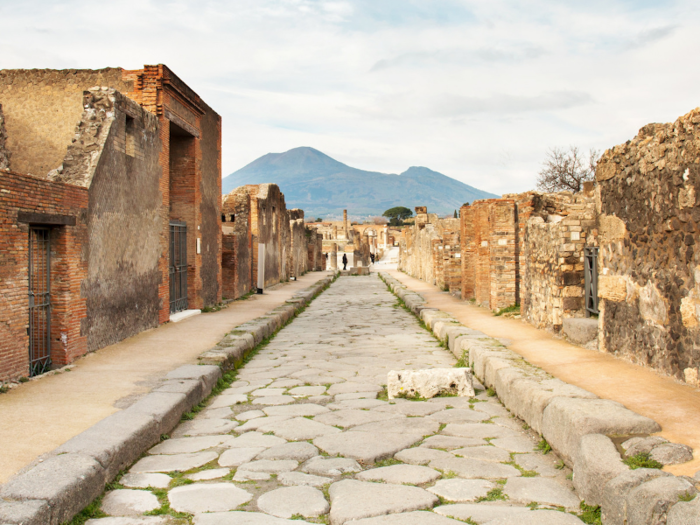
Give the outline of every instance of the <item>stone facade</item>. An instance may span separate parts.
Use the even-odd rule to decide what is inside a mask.
[[[308,265],[307,246],[304,216],[304,211],[300,209],[288,210],[290,230],[290,236],[291,244],[289,252],[288,269],[289,267],[289,276],[297,278],[305,274],[310,269]]]
[[[243,188],[238,188],[222,198],[222,234],[223,238],[222,261],[222,278],[223,296],[227,299],[236,299],[251,291],[254,287],[252,276],[252,231],[250,227],[251,201],[249,193]]]
[[[368,267],[371,262],[370,254],[375,254],[375,260],[382,256],[387,246],[387,229],[386,225],[364,224],[349,224],[347,218],[347,210],[344,210],[344,220],[313,223],[307,223],[307,226],[313,229],[322,236],[323,245],[322,250],[325,255],[326,268],[334,268],[342,266],[342,260],[343,254],[347,255],[348,261],[348,267]],[[333,262],[330,256],[335,253],[336,258]]]
[[[696,109],[671,124],[650,124],[642,128],[634,139],[605,152],[597,167],[599,219],[599,267],[600,349],[659,370],[697,386],[700,363],[700,233],[700,207],[696,197],[700,192],[700,110]]]
[[[0,103],[0,170],[9,170],[10,166],[9,161],[9,153],[6,146],[7,136],[5,125],[4,116],[2,109],[2,105]]]

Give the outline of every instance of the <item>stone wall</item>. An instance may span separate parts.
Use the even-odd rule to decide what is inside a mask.
[[[600,349],[656,369],[697,386],[700,363],[700,234],[700,206],[697,201],[700,188],[700,110],[696,109],[671,124],[650,124],[642,128],[636,137],[605,152],[596,170],[599,193],[599,301],[601,325],[599,344]]]
[[[252,257],[251,253],[252,241],[252,231],[250,227],[250,196],[244,188],[238,188],[222,198],[222,232],[223,236],[222,263],[222,295],[228,299],[237,299],[255,288],[252,278]]]
[[[560,332],[564,318],[586,317],[584,298],[584,247],[596,245],[595,219],[596,215],[592,185],[585,192],[577,194],[566,193],[536,195],[533,201],[532,213],[523,236],[522,250],[526,261],[522,278],[521,311],[524,319],[539,328],[544,328]]]
[[[297,278],[305,274],[309,269],[307,251],[307,240],[305,232],[304,213],[302,209],[293,209],[288,211],[290,228],[290,246],[288,267],[289,269],[289,276]]]
[[[4,115],[3,113],[2,106],[0,103],[0,170],[9,170],[10,166],[9,159],[10,156],[6,146],[7,136],[5,125]]]
[[[438,247],[442,245],[442,240],[439,235],[436,225],[439,220],[436,214],[427,214],[427,207],[415,207],[416,215],[413,226],[404,228],[404,233],[399,242],[399,269],[411,276],[425,281],[431,284],[436,284],[437,259],[436,255]]]

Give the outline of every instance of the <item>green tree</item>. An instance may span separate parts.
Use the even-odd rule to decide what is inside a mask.
[[[454,210],[454,213],[453,218],[458,218],[458,215],[456,210]]]
[[[403,220],[404,220],[412,216],[412,212],[409,208],[398,206],[399,207],[394,207],[387,210],[382,215],[390,219],[389,224],[393,226],[399,226],[403,225]]]

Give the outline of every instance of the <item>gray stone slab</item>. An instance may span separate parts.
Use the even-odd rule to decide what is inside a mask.
[[[353,393],[349,393],[337,394],[333,397],[337,401],[351,400],[360,399],[376,399],[377,395],[377,392],[355,392]]]
[[[401,513],[349,521],[347,525],[460,525],[462,522],[440,516],[428,511],[412,511],[414,512]]]
[[[269,448],[283,444],[287,442],[282,438],[270,435],[266,435],[261,432],[248,432],[240,436],[231,439],[225,443],[225,446],[229,448],[258,448],[256,447]]]
[[[487,420],[491,418],[491,416],[483,412],[469,409],[449,409],[436,412],[429,416],[428,417],[440,423],[460,423],[479,422]]]
[[[319,457],[308,460],[301,468],[302,471],[310,474],[322,476],[339,476],[346,473],[360,472],[362,468],[354,459],[346,458],[330,458]]]
[[[442,407],[433,404],[418,402],[408,402],[404,403],[384,404],[373,409],[373,411],[395,414],[399,414],[407,416],[427,416],[443,410]],[[339,396],[335,396],[337,401]]]
[[[207,407],[211,409],[221,408],[225,408],[233,406],[240,404],[244,404],[248,402],[248,396],[244,394],[237,394],[227,395],[221,394],[212,401]]]
[[[85,525],[172,525],[170,517],[152,516],[150,517],[111,517],[86,520]]]
[[[193,514],[207,512],[217,512],[233,510],[252,499],[252,494],[230,483],[197,483],[178,487],[169,491],[168,496],[170,507],[176,511]]]
[[[673,476],[669,473],[656,469],[639,468],[641,469],[631,470],[618,475],[607,483],[603,492],[603,503],[601,507],[602,521],[608,525],[626,525],[627,521],[627,509],[628,511],[627,499],[630,492],[643,483],[659,477],[666,477]]]
[[[369,398],[363,398],[359,399],[353,399],[329,403],[326,407],[333,410],[348,409],[371,409],[388,405],[389,404],[385,401]]]
[[[491,441],[491,444],[499,448],[516,453],[527,453],[531,452],[535,449],[536,445],[532,440],[527,437],[522,437],[510,436],[495,439]]]
[[[474,459],[458,458],[452,459],[441,459],[430,461],[429,466],[443,472],[453,472],[463,478],[473,478],[496,479],[515,477],[520,476],[520,471],[511,466],[507,465]]]
[[[197,419],[228,419],[233,418],[234,414],[230,407],[224,407],[222,408],[204,409],[197,414]]]
[[[421,446],[408,448],[401,451],[395,454],[394,458],[405,463],[413,465],[426,465],[430,463],[430,461],[438,459],[452,459],[454,456],[448,452],[441,450],[432,449]]]
[[[0,500],[0,523],[7,524],[43,524],[50,523],[51,517],[51,509],[45,501],[32,500],[18,501],[4,501]]]
[[[214,469],[209,469],[205,470],[195,473],[186,475],[185,477],[193,481],[205,481],[223,478],[230,473],[230,468],[216,468]]]
[[[237,420],[246,422],[252,419],[260,418],[266,416],[266,413],[260,410],[251,410],[249,411],[243,412],[236,415],[235,417]]]
[[[501,463],[510,461],[511,457],[509,452],[500,448],[492,446],[478,446],[474,447],[469,447],[453,450],[450,452],[457,457],[476,459]]]
[[[536,510],[518,517],[518,525],[580,525],[584,523],[578,517],[565,513],[553,510]],[[487,523],[490,525],[512,525],[511,518],[499,518]]]
[[[331,412],[315,417],[315,421],[329,425],[338,426],[345,428],[349,428],[369,423],[391,419],[406,417],[399,414],[383,413],[365,410],[351,409],[344,409]]]
[[[449,424],[443,429],[442,434],[449,436],[464,437],[479,438],[483,439],[488,438],[503,438],[510,437],[521,438],[520,434],[508,428],[493,424]]]
[[[450,517],[464,521],[470,520],[480,525],[492,522],[497,519],[506,519],[509,525],[520,524],[523,517],[532,511],[526,507],[518,507],[502,505],[466,504],[453,504],[435,507],[433,511],[438,514],[443,516]]]
[[[483,438],[469,438],[452,436],[436,435],[425,439],[421,445],[423,447],[438,449],[450,450],[459,449],[465,447],[476,446],[480,446],[486,443]]]
[[[328,390],[328,395],[333,395],[346,393],[369,392],[381,392],[383,388],[375,384],[346,381],[347,382],[331,385]]]
[[[147,473],[185,471],[200,467],[218,458],[218,453],[211,451],[203,452],[188,454],[147,456],[141,459],[130,469],[129,473]]]
[[[348,521],[396,513],[400,513],[431,508],[439,500],[436,496],[420,488],[400,485],[371,483],[354,480],[344,480],[331,485],[329,492],[331,503],[331,525],[342,525]]]
[[[393,466],[382,467],[364,471],[356,475],[355,478],[362,481],[382,481],[388,483],[401,484],[420,485],[432,482],[441,477],[441,473],[433,469],[424,466],[410,465],[391,465]]]
[[[697,489],[687,479],[673,476],[667,476],[650,480],[631,490],[627,498],[627,523],[632,524],[663,523],[671,506],[675,504],[684,496],[692,496],[697,493]]]
[[[299,463],[293,460],[257,460],[241,465],[238,469],[238,471],[258,472],[269,473],[275,473],[288,472],[294,470],[298,467]]]
[[[308,440],[316,438],[320,436],[340,434],[341,430],[335,427],[302,417],[298,417],[284,421],[270,424],[259,427],[259,430],[265,432],[272,432],[277,436],[281,437],[288,440]]]
[[[288,393],[293,396],[298,397],[318,396],[323,394],[327,391],[325,386],[301,386],[290,389]]]
[[[251,392],[251,395],[256,397],[261,396],[281,396],[285,394],[287,390],[286,388],[265,388],[261,389],[258,389]]]
[[[423,436],[433,434],[439,431],[440,425],[438,422],[430,420],[426,418],[418,417],[410,418],[392,418],[385,422],[382,421],[355,426],[353,430],[358,432],[385,433],[401,433],[420,434]]]
[[[226,441],[229,440],[229,436],[223,435],[216,435],[212,436],[204,436],[181,438],[177,438],[167,439],[149,450],[149,454],[174,454],[193,453],[219,446]]]
[[[113,516],[139,516],[146,512],[159,508],[161,506],[156,496],[150,492],[142,490],[120,489],[108,492],[102,500],[101,509],[107,514]]]
[[[227,434],[237,427],[240,423],[227,419],[196,419],[194,420],[186,421],[182,423],[172,432],[171,437],[175,438],[189,436],[199,436],[210,435]]]
[[[563,332],[570,341],[576,344],[583,345],[591,341],[597,337],[598,333],[598,319],[588,318],[564,318],[562,328]]]
[[[317,517],[328,513],[329,509],[329,505],[322,492],[315,488],[309,486],[302,485],[298,486],[284,487],[266,493],[260,496],[257,501],[257,505],[260,510],[277,517],[284,518],[290,518],[296,515],[300,515],[304,517]]]
[[[322,436],[314,440],[314,444],[322,450],[331,455],[338,455],[354,459],[362,463],[366,464],[390,457],[402,450],[409,447],[422,439],[423,434],[398,433],[384,433],[379,436],[374,432],[362,432],[353,430],[337,434]]]
[[[267,449],[260,447],[241,447],[239,448],[232,448],[222,453],[218,460],[219,465],[222,467],[238,467],[244,463],[248,463],[258,456],[262,452]]]
[[[281,395],[277,396],[271,396],[257,397],[253,399],[252,403],[260,405],[273,406],[283,405],[291,403],[295,401],[294,397],[286,395]]]
[[[149,487],[158,488],[167,488],[173,478],[165,474],[155,473],[127,473],[119,481],[121,485],[131,488],[145,488]]]
[[[242,425],[234,429],[235,432],[240,434],[254,430],[258,430],[262,426],[275,422],[284,421],[292,418],[289,416],[271,416],[269,417],[264,417],[252,419],[248,421]]]
[[[280,379],[273,382],[268,386],[271,388],[286,388],[302,386],[304,382],[294,379]]]
[[[526,504],[533,502],[564,507],[570,510],[575,510],[579,509],[581,499],[573,492],[553,479],[547,478],[532,477],[528,478],[527,477],[509,479],[506,484],[503,492],[509,497],[511,501]]]
[[[260,453],[257,457],[259,459],[289,459],[299,461],[305,461],[311,458],[319,455],[318,449],[310,443],[304,441],[300,442],[295,442],[287,443],[270,448]]]
[[[668,512],[667,517],[666,525],[697,525],[700,521],[700,497],[696,496],[691,502],[679,502],[672,506]]]
[[[452,502],[469,502],[476,501],[478,498],[485,497],[488,493],[495,485],[488,481],[480,479],[464,479],[455,478],[451,479],[445,479],[437,481],[435,485],[427,489],[444,500]]]
[[[302,485],[316,487],[322,487],[327,484],[331,483],[334,479],[327,477],[313,475],[294,471],[292,472],[287,472],[279,474],[277,479],[282,485],[289,486],[298,486]]]
[[[255,512],[235,511],[233,512],[227,512],[207,513],[195,515],[194,520],[194,525],[311,525],[309,522],[301,520],[290,520],[274,517],[267,514]]]
[[[601,434],[589,434],[582,437],[580,445],[574,459],[573,469],[575,473],[573,481],[574,487],[581,498],[589,505],[602,506],[603,496],[607,482],[628,470],[614,444],[610,438]]]
[[[560,461],[556,456],[552,454],[544,455],[540,453],[533,452],[528,454],[516,454],[514,458],[516,463],[526,470],[530,470],[534,471],[539,475],[545,477],[557,477],[563,475],[564,470],[556,468],[557,466],[561,466]]]

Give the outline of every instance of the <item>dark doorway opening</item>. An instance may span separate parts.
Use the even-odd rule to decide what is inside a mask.
[[[41,374],[51,369],[51,275],[51,255],[50,228],[30,226],[29,233],[28,274],[29,325],[28,329],[29,341],[29,373],[30,377]]]

